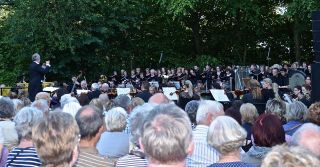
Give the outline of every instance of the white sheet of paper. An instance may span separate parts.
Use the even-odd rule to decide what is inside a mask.
[[[53,92],[58,89],[60,88],[58,87],[47,87],[43,88],[43,91],[48,92]]]
[[[82,94],[82,93],[86,94],[90,91],[89,90],[85,90],[77,89],[76,91],[78,95]]]
[[[155,86],[153,87],[159,88],[159,82],[153,81],[151,82],[149,82],[150,87],[151,86]]]
[[[178,97],[176,93],[176,88],[174,87],[164,87],[162,88],[164,95],[166,95],[169,100],[178,100]]]
[[[117,91],[117,95],[125,94],[126,95],[130,93],[130,88],[116,88]]]
[[[220,89],[210,89],[210,91],[212,95],[216,101],[222,101],[222,102],[226,101],[230,101],[226,95],[225,94],[224,90]]]

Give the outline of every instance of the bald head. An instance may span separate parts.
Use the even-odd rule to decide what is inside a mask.
[[[161,104],[165,104],[170,103],[170,100],[162,93],[157,93],[152,96],[150,98],[148,102],[148,103]]]
[[[312,123],[306,123],[298,129],[294,134],[292,138],[292,144],[300,146],[305,148],[309,150],[314,153],[317,157],[320,157],[320,127]]]

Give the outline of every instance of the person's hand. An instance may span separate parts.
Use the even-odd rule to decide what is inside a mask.
[[[49,66],[50,66],[50,61],[46,61],[46,65]]]

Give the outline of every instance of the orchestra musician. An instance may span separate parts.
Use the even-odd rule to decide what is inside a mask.
[[[206,86],[206,90],[208,90],[212,88],[212,79],[213,73],[212,75],[211,67],[210,65],[206,65],[204,72],[202,74],[202,79],[204,84],[205,82]]]
[[[180,93],[179,95],[178,106],[182,108],[185,108],[186,104],[190,101],[195,100],[200,100],[200,96],[195,93],[194,94],[193,86],[192,82],[190,80],[186,80],[185,82],[184,80],[183,88]]]
[[[51,65],[50,66],[50,61],[45,61],[47,62],[43,65],[40,64],[41,59],[39,54],[37,53],[36,53],[32,55],[32,61],[33,61],[29,66],[29,74],[30,78],[28,90],[29,95],[29,99],[32,101],[34,101],[37,93],[42,91],[42,82],[44,79],[44,74],[48,73],[50,69]]]

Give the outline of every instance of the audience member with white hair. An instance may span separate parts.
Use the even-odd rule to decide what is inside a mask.
[[[65,104],[62,110],[62,111],[70,114],[75,118],[75,116],[78,111],[81,107],[81,105],[77,102],[70,102],[66,104]]]
[[[105,112],[105,119],[106,131],[102,133],[101,137],[96,146],[99,152],[99,154],[113,158],[119,158],[129,153],[129,134],[123,132],[126,126],[127,113],[126,112],[123,108],[119,107],[115,107],[107,112]]]
[[[219,116],[212,122],[209,128],[207,140],[209,145],[215,148],[219,153],[219,161],[210,165],[209,167],[226,167],[230,166],[243,167],[254,167],[255,165],[249,163],[241,162],[240,156],[241,148],[246,139],[247,134],[246,132],[237,121],[232,118],[228,116]]]
[[[181,109],[177,106],[173,104],[162,104],[155,107],[148,115],[145,120],[142,130],[140,146],[146,155],[149,167],[186,167],[186,157],[192,153],[194,146],[192,140],[192,132],[191,123],[186,112]]]
[[[157,93],[153,95],[149,98],[148,103],[161,104],[166,104],[170,103],[170,100],[162,93]]]
[[[320,165],[320,160],[307,150],[301,147],[296,146],[292,147],[288,147],[287,145],[280,145],[272,148],[272,149],[263,160],[261,167],[294,167],[292,166],[300,167],[319,167]]]
[[[23,101],[22,101],[19,99],[12,99],[12,101],[14,105],[14,114],[15,116],[17,112],[24,107],[25,107]]]
[[[70,102],[78,102],[80,104],[78,100],[74,97],[73,97],[69,94],[63,94],[65,95],[61,96],[60,103],[61,106],[59,107],[63,108],[65,104],[69,103]]]
[[[90,101],[95,98],[99,98],[99,96],[101,93],[99,89],[100,87],[98,83],[92,83],[91,88],[91,90],[88,94],[88,96]]]
[[[220,103],[216,101],[207,100],[203,100],[202,102],[201,100],[196,114],[196,119],[197,125],[193,131],[194,144],[195,146],[193,154],[187,157],[187,161],[188,167],[206,167],[212,164],[217,162],[219,158],[218,153],[214,148],[209,146],[207,142],[207,132],[212,121],[216,119],[219,116],[224,115],[223,105]]]
[[[21,109],[14,118],[15,126],[15,128],[17,132],[19,140],[19,142],[18,146],[13,149],[9,154],[6,162],[6,166],[41,166],[41,163],[36,151],[33,145],[32,138],[32,127],[39,121],[43,118],[43,111],[41,111],[35,108],[31,107],[26,107],[22,109]]]
[[[43,112],[47,112],[51,109],[50,108],[48,104],[48,101],[43,99],[38,99],[39,100],[35,100],[33,103],[32,101],[31,107],[38,108],[36,109],[43,111]]]
[[[320,127],[312,123],[306,123],[303,125],[293,134],[291,144],[293,145],[300,146],[310,151],[315,154],[319,159],[320,157]]]
[[[302,102],[298,101],[294,101],[293,103],[289,104],[289,108],[286,114],[285,115],[287,122],[287,123],[283,125],[284,130],[287,135],[292,136],[294,132],[302,126],[304,121],[305,114],[306,114],[308,109],[307,108]]]
[[[12,100],[7,97],[3,97],[1,98],[0,99],[0,128],[2,128],[2,131],[4,135],[4,140],[3,142],[4,146],[11,150],[11,148],[17,145],[18,143],[18,137],[17,133],[15,129],[15,123],[11,120],[14,115],[14,105],[12,101]]]
[[[273,100],[268,100],[266,104],[265,114],[266,113],[271,113],[276,115],[280,118],[283,123],[287,122],[286,121],[285,119],[286,109],[286,103],[284,101],[276,99],[271,99]]]
[[[130,152],[129,154],[125,156],[120,158],[117,162],[116,167],[145,167],[147,166],[147,162],[146,157],[140,146],[139,139],[141,137],[142,129],[144,122],[146,118],[150,112],[155,106],[155,104],[147,103],[144,104],[133,109],[132,113],[130,114],[129,121],[130,122],[129,126],[131,130],[130,139]]]

